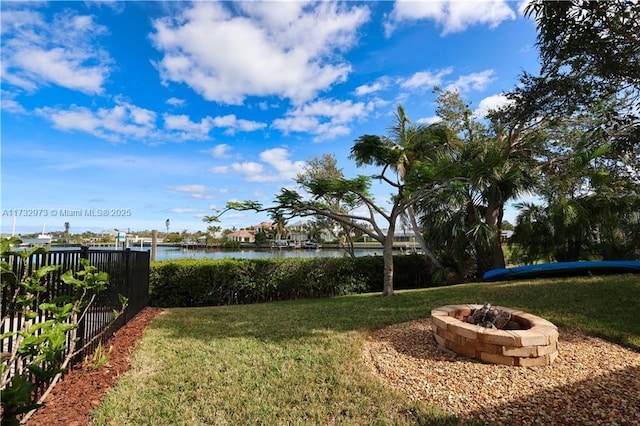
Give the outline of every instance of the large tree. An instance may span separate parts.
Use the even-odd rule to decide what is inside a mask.
[[[538,30],[537,45],[539,49],[542,65],[541,74],[546,77],[561,80],[578,82],[565,87],[567,91],[576,91],[585,95],[600,97],[604,94],[611,94],[640,83],[640,2],[627,0],[605,1],[576,0],[555,2],[541,0],[535,0],[528,3],[525,9],[525,14],[535,19]]]
[[[542,164],[538,192],[546,202],[545,206],[525,205],[516,230],[516,239],[530,246],[531,256],[540,255],[546,250],[553,259],[573,259],[596,254],[609,257],[616,253],[623,255],[636,241],[640,192],[640,60],[640,4],[636,1],[593,1],[577,0],[558,2],[534,0],[525,8],[525,13],[535,19],[538,29],[537,45],[540,50],[541,68],[539,76],[523,74],[520,85],[508,95],[514,101],[513,116],[534,119],[547,135],[546,153],[539,158]]]
[[[382,171],[376,178],[397,189],[400,193],[405,195],[412,190],[421,190],[438,184],[437,180],[444,178],[437,175],[436,180],[428,181],[412,181],[412,177],[416,176],[415,170],[430,167],[437,162],[442,154],[450,152],[451,134],[446,127],[438,125],[426,126],[414,124],[407,115],[402,105],[399,105],[395,114],[394,124],[389,127],[389,136],[365,135],[357,140],[352,150],[352,156],[358,166],[375,165],[383,167]],[[410,224],[425,256],[437,267],[442,266],[431,250],[423,236],[416,218],[414,204],[408,204],[401,216],[405,217]],[[395,181],[387,176],[388,171],[395,172]]]
[[[443,124],[457,136],[457,143],[450,144],[456,170],[463,182],[437,194],[438,198],[424,200],[421,207],[423,225],[430,244],[441,249],[448,266],[453,267],[458,275],[481,275],[485,270],[505,267],[504,257],[501,246],[501,231],[505,204],[533,187],[535,166],[534,154],[538,149],[540,141],[536,130],[527,122],[514,120],[507,105],[502,111],[494,111],[487,120],[477,117],[458,92],[439,92],[437,114]]]
[[[521,210],[511,242],[520,244],[526,262],[541,259],[563,261],[586,259],[595,256],[610,259],[638,256],[634,252],[640,245],[640,183],[636,174],[619,154],[608,135],[599,130],[607,120],[604,110],[596,105],[579,115],[575,115],[552,127],[546,129],[545,150],[538,155],[541,162],[537,193],[544,201],[544,206],[526,202],[519,206]]]
[[[314,181],[321,179],[344,179],[343,170],[337,167],[337,160],[333,154],[323,154],[321,157],[313,156],[307,160],[304,169],[296,178],[296,182],[303,187]],[[318,235],[322,229],[325,229],[337,238],[341,246],[351,257],[355,257],[354,235],[361,234],[348,220],[340,222],[324,217],[317,217],[311,225]],[[336,197],[328,193],[322,196],[323,200],[332,211],[347,213],[353,211],[361,205],[361,201],[356,197]]]
[[[600,126],[600,131],[606,132],[616,151],[625,156],[636,170],[640,169],[640,55],[640,3],[636,1],[596,1],[576,0],[555,2],[535,0],[526,5],[525,14],[535,19],[538,29],[537,45],[539,49],[541,62],[540,75],[524,74],[519,85],[508,96],[518,104],[513,111],[526,119],[535,117],[546,123],[564,120],[577,113],[581,113],[599,104],[607,106],[607,121]]]
[[[332,176],[307,177],[299,180],[302,194],[296,190],[283,188],[276,197],[274,205],[266,207],[256,201],[234,202],[228,203],[225,209],[214,216],[205,217],[205,221],[214,221],[227,210],[250,210],[280,214],[286,219],[294,217],[324,217],[353,228],[377,241],[383,246],[384,272],[383,296],[394,295],[393,278],[394,274],[393,257],[393,246],[395,230],[399,217],[425,197],[435,192],[445,190],[454,179],[440,179],[443,175],[442,164],[433,152],[444,143],[443,139],[446,134],[438,125],[420,130],[420,137],[414,140],[423,144],[425,153],[429,144],[432,155],[414,163],[400,176],[398,172],[398,165],[404,163],[400,160],[405,153],[403,149],[388,138],[374,135],[363,135],[356,140],[351,151],[351,157],[360,166],[365,165],[381,167],[381,171],[373,176],[360,175],[351,179]],[[393,192],[389,205],[384,205],[371,194],[371,186],[373,178],[389,186]],[[347,200],[346,205],[358,207],[348,211],[337,207],[327,200]]]
[[[525,14],[535,19],[538,29],[537,46],[539,50],[541,62],[540,76],[525,74],[523,79],[524,85],[519,92],[527,98],[524,113],[547,111],[560,112],[571,112],[597,100],[628,91],[634,94],[632,102],[638,105],[638,87],[640,83],[640,3],[626,0],[614,1],[589,1],[585,0],[553,1],[534,0],[525,7]]]

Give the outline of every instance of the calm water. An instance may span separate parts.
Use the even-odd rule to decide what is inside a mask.
[[[336,249],[285,249],[281,250],[275,249],[241,249],[235,250],[213,249],[187,249],[179,247],[159,246],[156,253],[156,260],[164,260],[186,258],[192,258],[196,259],[205,258],[217,259],[228,258],[243,258],[247,259],[266,258],[305,258],[328,257],[343,257],[348,256],[344,250]],[[377,255],[383,256],[383,249],[355,249],[355,256]],[[79,247],[54,247],[50,250],[55,251],[78,250]],[[151,247],[138,247],[132,246],[130,250],[141,251],[150,251]],[[101,250],[117,250],[112,246],[110,247],[93,247],[90,249]]]
[[[163,260],[185,258],[210,258],[214,259],[231,258],[246,258],[250,259],[261,258],[304,258],[327,257],[342,257],[347,255],[344,250],[325,249],[315,250],[300,249],[292,250],[273,250],[269,249],[257,250],[241,249],[243,250],[227,250],[213,249],[209,250],[199,249],[183,249],[179,247],[166,247],[162,246],[158,248],[156,255],[156,260]],[[356,256],[375,255],[382,255],[382,249],[369,249],[365,250],[356,250]],[[134,250],[140,250],[140,248],[131,248]],[[150,250],[148,247],[143,250]]]

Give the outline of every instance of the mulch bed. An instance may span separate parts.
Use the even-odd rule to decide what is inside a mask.
[[[38,410],[28,421],[28,426],[47,425],[81,426],[89,424],[91,411],[98,406],[109,389],[116,383],[120,376],[129,370],[131,365],[131,355],[134,350],[136,342],[142,335],[144,329],[162,310],[158,308],[147,307],[132,320],[116,332],[112,338],[104,345],[105,350],[113,346],[108,363],[97,369],[92,369],[86,366],[80,365],[69,371],[55,387],[46,401],[46,405]]]
[[[382,382],[407,395],[410,399],[436,405],[447,413],[456,415],[464,422],[479,419],[491,425],[577,425],[640,425],[640,353],[586,334],[579,330],[560,327],[559,356],[551,366],[531,367],[516,367],[483,363],[473,359],[440,350],[434,338],[429,318],[392,325],[372,333],[366,341],[363,353],[363,360],[373,373],[379,376]]]

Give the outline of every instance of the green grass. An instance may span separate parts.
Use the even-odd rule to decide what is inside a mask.
[[[373,294],[252,305],[168,310],[154,320],[138,343],[132,370],[121,378],[94,414],[94,424],[124,425],[281,424],[457,424],[457,419],[443,415],[436,407],[414,402],[386,387],[364,367],[360,357],[360,350],[368,330],[375,330],[390,324],[428,317],[432,308],[451,303],[490,303],[521,309],[548,319],[559,325],[577,328],[640,351],[640,322],[637,317],[640,301],[640,277],[636,275],[617,276],[466,285],[399,292],[395,297],[385,298]]]

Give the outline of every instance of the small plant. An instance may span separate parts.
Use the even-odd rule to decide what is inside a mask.
[[[26,422],[31,412],[41,406],[66,369],[69,363],[80,351],[76,349],[78,325],[98,294],[108,287],[108,274],[99,271],[85,259],[80,259],[81,270],[76,272],[69,270],[59,277],[70,287],[70,293],[52,298],[43,283],[62,268],[58,265],[41,266],[29,273],[26,266],[31,257],[47,251],[39,247],[14,252],[13,247],[21,242],[18,238],[2,239],[0,241],[0,272],[3,292],[11,292],[8,306],[25,318],[20,329],[0,334],[0,340],[13,339],[12,351],[3,355],[0,367],[0,402],[2,406],[2,425],[14,425]],[[21,259],[24,270],[21,276],[15,272],[9,254]],[[44,386],[45,390],[35,402],[34,397],[36,390]],[[126,298],[121,297],[124,310]],[[114,312],[116,318],[121,312]]]
[[[113,350],[113,345],[110,345],[108,351],[105,350],[101,342],[99,342],[97,347],[92,356],[88,357],[85,361],[85,364],[89,369],[96,370],[105,365],[109,362],[111,354]]]

